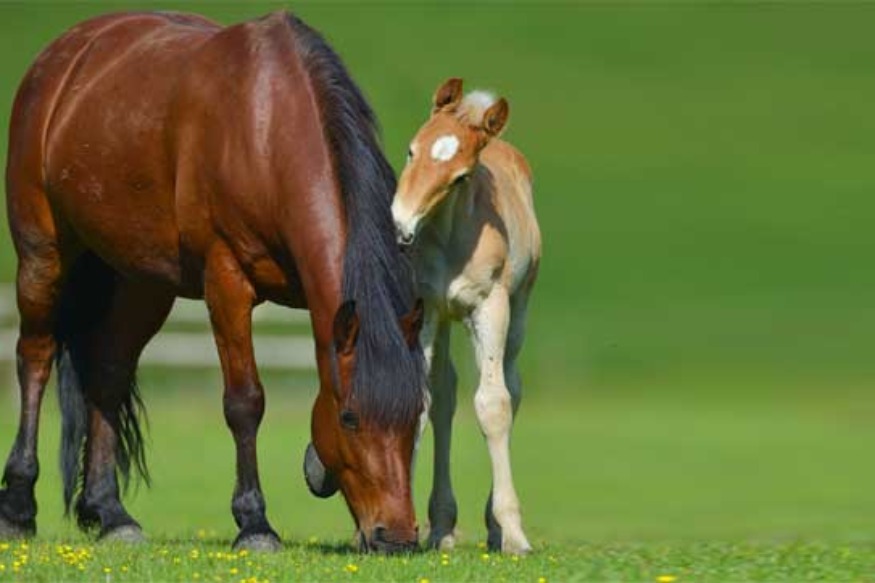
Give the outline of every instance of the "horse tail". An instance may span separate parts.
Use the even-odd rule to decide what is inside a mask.
[[[88,409],[85,392],[89,382],[90,362],[88,351],[94,332],[107,313],[115,290],[117,273],[93,254],[87,252],[73,266],[62,291],[54,337],[57,344],[58,391],[62,422],[60,465],[63,481],[63,491],[66,513],[69,514],[73,497],[81,485],[85,438],[88,426]],[[138,472],[148,484],[149,478],[145,461],[144,442],[139,420],[144,406],[133,381],[121,400],[117,413],[118,446],[116,453],[118,468],[127,487],[132,459]]]

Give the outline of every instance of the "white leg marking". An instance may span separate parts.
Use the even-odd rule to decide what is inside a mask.
[[[492,463],[493,480],[492,505],[494,517],[502,529],[502,552],[518,554],[528,552],[531,547],[522,529],[519,502],[512,480],[509,446],[510,431],[513,418],[512,398],[505,383],[504,368],[504,356],[510,318],[510,309],[507,291],[497,284],[486,299],[474,311],[467,323],[470,331],[480,372],[480,383],[475,395],[474,402],[477,417],[486,440]]]

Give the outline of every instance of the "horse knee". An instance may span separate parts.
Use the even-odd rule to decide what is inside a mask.
[[[224,412],[227,425],[234,432],[254,432],[260,424],[264,413],[265,406],[263,389],[260,384],[249,384],[238,387],[230,387],[226,389],[223,400]]]
[[[476,414],[482,430],[487,437],[494,436],[500,436],[509,430],[512,419],[512,402],[510,393],[504,385],[483,385],[478,389],[474,400]]]

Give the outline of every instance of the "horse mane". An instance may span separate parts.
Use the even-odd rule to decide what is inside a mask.
[[[356,348],[356,361],[351,398],[356,400],[363,416],[383,426],[408,423],[416,419],[422,410],[426,381],[424,359],[420,347],[410,350],[402,333],[399,318],[412,308],[414,302],[413,273],[411,264],[400,251],[395,238],[390,206],[396,187],[395,174],[380,149],[378,124],[375,115],[338,56],[320,34],[290,13],[287,19],[292,30],[298,54],[317,93],[326,137],[330,144],[346,210],[348,237],[344,258],[342,290],[345,299],[353,299],[356,303],[360,326]]]

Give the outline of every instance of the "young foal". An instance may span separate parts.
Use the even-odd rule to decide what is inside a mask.
[[[537,274],[542,244],[533,206],[530,168],[521,153],[498,137],[508,118],[508,103],[483,92],[472,92],[463,98],[461,79],[449,79],[435,93],[431,117],[414,137],[392,206],[399,242],[412,250],[420,295],[425,299],[426,319],[420,338],[429,367],[432,402],[430,413],[435,437],[434,483],[429,503],[430,547],[453,547],[457,510],[449,474],[450,434],[456,399],[456,375],[449,355],[450,321],[463,320],[473,342],[481,377],[474,401],[477,416],[492,459],[493,487],[486,508],[489,547],[511,553],[525,553],[531,548],[521,527],[519,503],[512,481],[509,452],[509,436],[513,417],[520,403],[521,381],[515,362],[523,341],[527,301]]]

